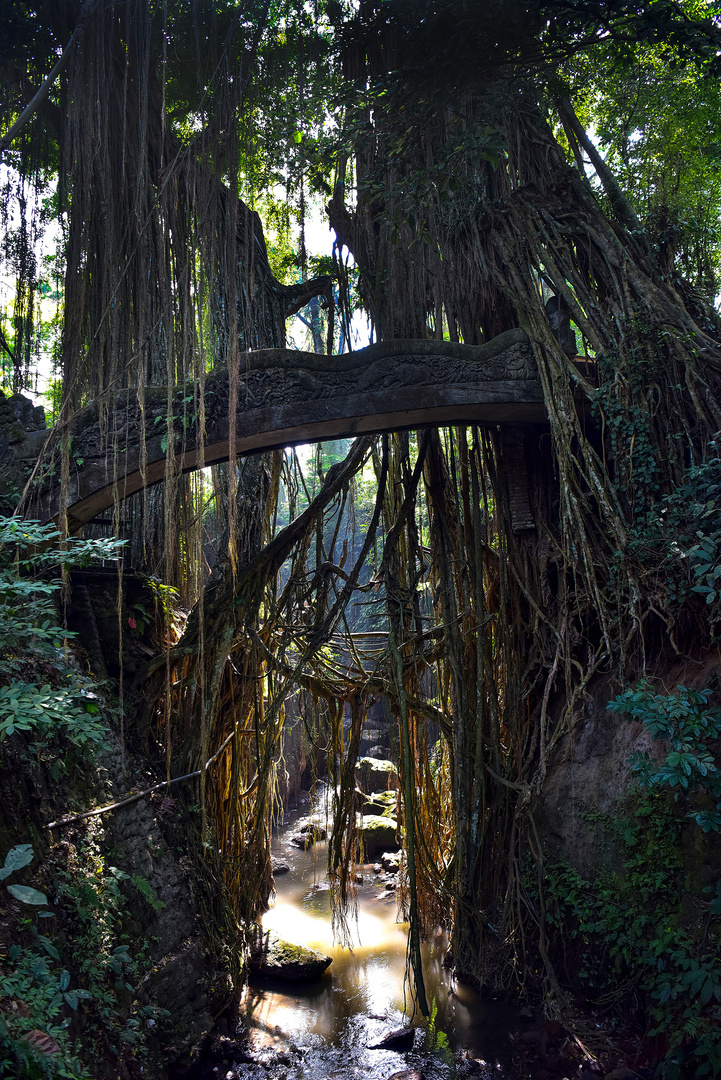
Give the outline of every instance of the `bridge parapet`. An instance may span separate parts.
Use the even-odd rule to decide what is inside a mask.
[[[236,454],[241,455],[286,446],[360,434],[458,423],[509,424],[545,421],[543,397],[530,343],[522,330],[511,330],[478,347],[430,340],[398,340],[380,343],[351,354],[328,356],[283,349],[261,350],[241,355],[234,424]],[[172,444],[169,448],[167,388],[146,388],[142,410],[135,389],[120,391],[101,419],[96,409],[83,411],[72,422],[71,474],[66,501],[70,530],[75,531],[113,503],[163,479],[170,459],[176,471],[187,471],[229,459],[231,439],[230,388],[227,369],[207,376],[204,393],[205,438],[201,440],[198,417],[197,389],[192,385],[176,388],[172,401]],[[32,515],[48,521],[60,515],[58,437],[50,433],[56,448],[38,471]]]

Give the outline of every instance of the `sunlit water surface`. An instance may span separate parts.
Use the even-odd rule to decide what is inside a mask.
[[[495,1002],[482,1002],[472,990],[456,982],[441,963],[448,943],[442,934],[423,947],[425,987],[433,1018],[424,1021],[416,1009],[405,976],[408,925],[398,922],[395,898],[380,899],[384,886],[369,866],[362,868],[363,883],[358,886],[358,917],[350,922],[354,943],[349,949],[334,942],[326,870],[326,843],[318,843],[305,853],[288,842],[298,814],[292,814],[273,842],[274,858],[290,866],[290,872],[276,878],[276,899],[262,923],[290,942],[319,949],[334,958],[324,977],[309,984],[258,982],[250,985],[243,1005],[254,1048],[267,1046],[301,1052],[301,1063],[294,1057],[283,1072],[288,1078],[358,1077],[385,1078],[403,1069],[419,1069],[428,1080],[456,1077],[461,1051],[488,1064],[487,1076],[510,1075],[500,1067],[508,1060],[508,1032],[515,1026],[516,1010]],[[413,1050],[406,1053],[368,1049],[389,1032],[408,1023],[417,1028]]]

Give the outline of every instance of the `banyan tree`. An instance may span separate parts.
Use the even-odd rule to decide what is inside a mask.
[[[577,116],[563,70],[574,58],[621,37],[670,42],[691,60],[716,54],[717,30],[681,5],[573,4],[372,3],[151,5],[147,0],[69,0],[42,8],[44,30],[33,59],[20,64],[21,13],[4,52],[3,73],[11,114],[63,50],[52,82],[5,146],[10,179],[25,204],[52,174],[63,232],[64,285],[55,445],[65,485],[73,464],[70,429],[86,413],[105,431],[109,483],[117,476],[127,420],[113,405],[121,388],[128,408],[145,415],[148,388],[166,387],[166,480],[113,511],[130,531],[133,564],[179,589],[190,615],[120,695],[143,705],[125,713],[128,745],[156,756],[169,777],[198,771],[203,815],[198,858],[236,916],[250,918],[262,907],[269,885],[268,833],[282,742],[285,697],[300,688],[324,717],[336,802],[329,850],[339,924],[351,908],[356,819],[354,774],[366,701],[372,693],[387,696],[398,730],[412,961],[422,1002],[419,937],[440,920],[450,925],[456,970],[502,988],[535,969],[541,983],[559,990],[546,942],[542,887],[533,902],[526,887],[529,860],[542,881],[543,852],[535,815],[555,749],[577,720],[593,679],[614,671],[621,679],[645,671],[647,648],[684,650],[689,635],[708,635],[708,613],[663,591],[655,573],[666,539],[647,524],[690,467],[706,460],[720,425],[721,336],[706,270],[697,282],[684,277],[634,209]],[[543,391],[546,420],[360,438],[302,500],[299,463],[281,452],[238,459],[231,435],[228,465],[202,480],[173,470],[174,450],[191,420],[203,432],[206,378],[227,368],[230,416],[238,410],[248,352],[286,345],[286,319],[311,302],[315,346],[352,341],[352,302],[368,313],[376,340],[433,339],[474,346],[519,327],[529,339]],[[309,188],[323,192],[337,242],[325,276],[311,278],[303,250],[298,281],[283,284],[273,272],[288,234],[264,193],[286,187],[303,221]],[[352,661],[341,674],[323,647],[348,629],[347,606],[372,592],[383,599],[386,646],[371,662],[346,641]],[[15,336],[2,342],[20,389],[38,276],[28,245],[18,270]],[[375,468],[377,491],[365,535],[346,545],[339,526],[362,468]],[[205,570],[204,502],[213,497],[216,565]],[[257,207],[275,212],[272,258]],[[172,415],[177,386],[186,386],[182,416]],[[278,524],[280,489],[287,493],[287,523]],[[317,332],[323,304],[327,340]]]

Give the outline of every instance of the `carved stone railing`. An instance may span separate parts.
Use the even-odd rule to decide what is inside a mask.
[[[460,423],[511,424],[545,421],[542,393],[530,345],[524,332],[512,329],[480,347],[435,341],[409,340],[380,343],[351,354],[329,356],[279,349],[257,351],[242,355],[234,421],[236,454],[243,455],[278,447],[369,433]],[[165,477],[168,456],[167,389],[146,387],[142,414],[135,389],[118,392],[102,426],[90,410],[78,416],[72,423],[71,475],[66,501],[69,527],[76,530],[112,504]],[[172,454],[175,470],[186,471],[228,459],[230,449],[229,386],[227,370],[208,376],[205,386],[205,439],[201,456],[193,385],[177,388],[173,397],[174,439]],[[36,475],[33,515],[45,520],[56,519],[61,511],[57,447]]]

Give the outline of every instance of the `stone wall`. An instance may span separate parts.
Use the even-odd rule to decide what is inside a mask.
[[[20,394],[7,396],[0,390],[0,508],[4,508],[6,512],[11,512],[37,460],[48,434],[44,409],[40,406],[35,406],[30,399]]]
[[[115,863],[131,879],[122,883],[130,932],[148,943],[152,966],[138,990],[141,1002],[167,1010],[170,1017],[160,1023],[150,1045],[160,1060],[169,1064],[189,1058],[193,1046],[213,1025],[213,1017],[232,1001],[233,989],[227,969],[209,947],[187,845],[188,834],[186,800],[172,787],[119,808],[105,817],[107,849]],[[158,779],[127,762],[124,781],[121,746],[114,742],[102,755],[101,766],[106,777],[116,777],[108,786],[114,800],[126,798],[131,784],[133,790],[149,788]]]

